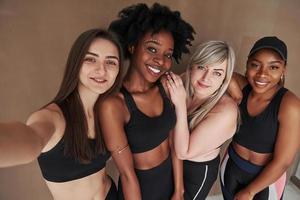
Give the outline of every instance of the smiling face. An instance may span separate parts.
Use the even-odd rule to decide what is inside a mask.
[[[217,63],[205,66],[200,65],[196,64],[193,65],[190,72],[191,74],[191,83],[194,90],[194,95],[201,99],[205,99],[212,95],[213,93],[219,89],[223,82],[226,74],[227,60],[225,60],[221,63]]]
[[[119,53],[117,47],[111,42],[105,39],[101,38],[96,38],[91,44],[83,60],[83,63],[80,70],[79,75],[79,86],[78,84],[79,91],[90,91],[98,95],[103,93],[110,89],[114,82],[118,74],[119,70],[120,62]]]
[[[147,81],[152,83],[158,80],[162,74],[169,70],[172,64],[172,56],[173,52],[174,44],[173,38],[170,32],[164,31],[160,31],[160,32],[153,34],[150,32],[146,33],[138,42],[131,57],[131,66],[136,68],[134,69]]]
[[[270,49],[262,49],[257,52],[248,59],[247,63],[247,67],[246,76],[250,85],[252,86],[253,90],[257,93],[264,93],[270,90],[276,89],[281,79],[281,76],[284,75],[285,69],[285,63],[283,59],[274,51]]]

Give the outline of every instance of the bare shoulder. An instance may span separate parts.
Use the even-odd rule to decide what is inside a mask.
[[[99,107],[101,111],[104,111],[110,109],[114,109],[112,110],[119,109],[123,109],[125,106],[125,100],[123,95],[119,92],[119,93],[114,94],[108,97],[100,103]]]
[[[64,121],[64,119],[63,114],[61,110],[55,103],[51,103],[45,107],[31,114],[28,119],[26,123],[29,125],[33,123],[42,122],[46,122],[50,123],[57,124]]]
[[[226,94],[224,94],[220,99],[212,110],[211,112],[218,113],[223,113],[227,115],[236,115],[238,110],[238,108],[237,104],[231,97]]]
[[[37,135],[42,139],[43,146],[43,150],[47,149],[50,143],[51,145],[55,138],[61,137],[63,133],[65,122],[62,112],[58,106],[56,104],[52,103],[37,111],[31,114],[28,119],[26,123],[34,132]]]
[[[123,95],[119,92],[108,97],[99,104],[99,110],[100,116],[113,117],[116,119],[122,119],[124,120],[126,118],[125,115],[129,115],[129,112],[126,105],[125,100]]]
[[[287,91],[284,95],[281,102],[279,112],[279,120],[281,116],[284,117],[292,117],[292,116],[296,117],[300,117],[300,100],[295,94],[290,91]]]

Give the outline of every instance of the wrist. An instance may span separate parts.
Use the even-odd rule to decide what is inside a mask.
[[[248,194],[251,199],[255,196],[256,193],[254,192],[250,189],[246,189],[247,194]]]
[[[187,111],[186,103],[182,103],[180,104],[175,106],[175,111],[179,113],[183,113],[182,112],[186,113]]]
[[[183,187],[181,188],[175,188],[174,194],[183,195],[184,193],[184,188]]]

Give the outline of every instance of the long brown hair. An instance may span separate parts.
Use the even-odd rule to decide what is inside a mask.
[[[99,123],[97,104],[105,98],[117,90],[121,83],[121,79],[123,68],[123,55],[121,45],[116,35],[111,32],[99,29],[92,29],[82,33],[78,38],[77,38],[72,47],[69,54],[63,78],[59,91],[51,103],[55,103],[62,109],[66,123],[65,132],[63,138],[65,146],[64,149],[64,154],[67,156],[71,156],[83,163],[89,162],[99,154],[103,154],[107,152],[104,144]],[[119,72],[113,85],[108,91],[100,95],[94,106],[95,141],[96,141],[95,149],[91,148],[87,133],[88,131],[87,121],[81,99],[78,92],[79,74],[85,56],[91,44],[96,38],[103,38],[113,43],[118,48],[120,63],[119,68]]]

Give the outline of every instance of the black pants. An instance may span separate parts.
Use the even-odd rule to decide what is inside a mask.
[[[106,200],[115,200],[119,199],[117,197],[117,189],[115,184],[113,180],[111,180],[111,185],[110,190],[109,190],[105,199]]]
[[[236,153],[232,146],[229,146],[228,151],[223,160],[221,166],[221,171],[220,175],[221,185],[223,196],[225,200],[233,200],[235,194],[248,185],[257,177],[262,170],[263,170],[264,166],[259,166],[249,162],[249,161],[245,160]],[[285,183],[285,172],[277,181],[256,194],[253,199],[256,200],[275,200],[282,199],[283,192]],[[278,187],[279,184],[283,187]]]
[[[142,170],[136,169],[136,174],[139,181],[140,186],[141,190],[142,200],[169,200],[171,197],[173,193],[174,189],[172,163],[171,155],[168,158],[159,165],[153,168],[146,170]],[[123,195],[122,186],[119,178],[118,191],[118,195],[120,200],[124,199]]]
[[[217,157],[210,161],[202,162],[195,162],[186,160],[183,162],[184,178],[184,185],[185,189],[184,198],[186,200],[205,200],[213,184],[216,180],[218,175],[218,171],[220,160],[220,156],[217,156]]]

